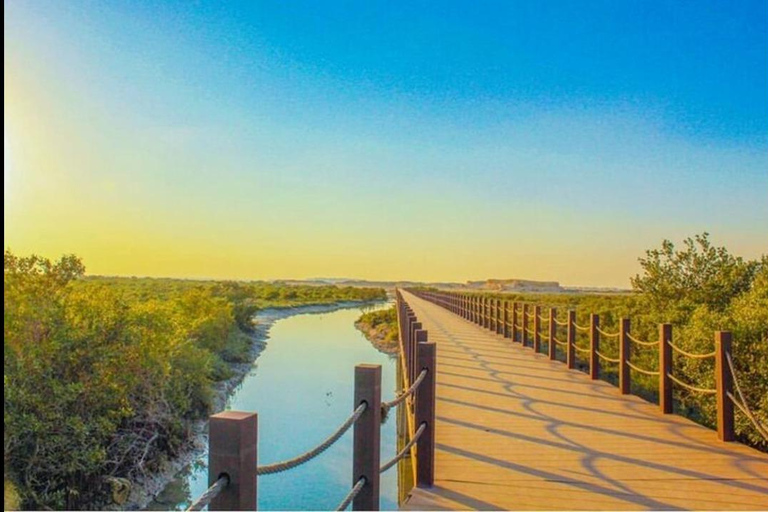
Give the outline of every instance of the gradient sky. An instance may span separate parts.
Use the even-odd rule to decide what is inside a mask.
[[[674,1],[333,2],[81,1],[4,0],[4,244],[18,254],[82,255],[90,273],[103,274],[259,279],[346,276],[374,279],[460,280],[511,277],[558,280],[567,285],[627,286],[643,250],[704,231],[735,253],[754,259],[768,249],[768,2]]]

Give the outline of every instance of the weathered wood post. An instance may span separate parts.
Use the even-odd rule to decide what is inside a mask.
[[[659,324],[659,402],[662,413],[669,414],[673,412],[673,397],[672,382],[669,376],[672,371],[672,349],[670,343],[672,340],[672,324]]]
[[[556,341],[555,343],[557,325],[555,321],[557,312],[555,308],[549,308],[549,314],[548,337],[548,354],[550,360],[556,360]]]
[[[503,307],[504,301],[500,299],[496,301],[496,334],[504,334],[504,327],[501,322],[502,322],[504,315]]]
[[[223,474],[229,477],[229,483],[209,505],[209,510],[234,510],[238,511],[257,510],[257,479],[258,415],[254,413],[227,411],[209,417],[209,486],[216,482]]]
[[[533,330],[534,328],[533,349],[536,354],[540,351],[541,339],[540,333],[541,321],[540,317],[541,313],[541,308],[539,305],[535,305],[533,314],[534,314]]]
[[[354,409],[364,402],[368,405],[355,424],[353,436],[353,466],[352,485],[354,486],[361,477],[365,479],[365,484],[354,500],[352,506],[352,510],[379,510],[380,502],[380,492],[379,487],[381,412],[381,365],[359,364],[355,369]]]
[[[493,298],[490,301],[490,322],[489,329],[494,332],[496,331],[497,321],[496,312],[497,314],[497,309],[496,305],[497,299]]]
[[[572,369],[575,367],[575,349],[576,327],[575,329],[576,314],[576,310],[569,310],[567,318],[567,347],[566,356],[567,368]]]
[[[590,379],[595,380],[599,379],[600,365],[600,360],[598,355],[600,338],[598,329],[599,327],[599,316],[596,314],[590,314]]]
[[[522,339],[521,339],[523,347],[527,346],[528,333],[529,307],[529,303],[523,303],[522,320]]]
[[[410,368],[409,382],[413,383],[415,379],[418,374],[417,368],[418,364],[417,356],[418,347],[417,345],[419,341],[417,334],[422,328],[422,322],[415,322],[412,324],[411,339],[411,347],[410,345],[411,355],[410,353],[412,364]]]
[[[508,311],[509,305],[509,301],[505,300],[503,303],[503,334],[504,338],[509,338],[509,309]]]
[[[416,320],[415,314],[411,311],[407,311],[406,316],[406,321],[405,340],[404,347],[406,359],[406,366],[409,382],[412,382],[412,369],[415,363],[413,359],[413,355],[414,351],[413,346],[412,327]]]
[[[517,341],[517,337],[518,315],[518,311],[517,302],[515,301],[512,305],[512,341],[515,342]]]
[[[734,405],[728,394],[733,394],[733,376],[726,357],[731,354],[732,346],[732,337],[731,332],[725,331],[717,331],[715,334],[715,342],[716,356],[715,363],[717,399],[717,425],[718,437],[720,441],[728,442],[735,440],[734,421]]]
[[[630,318],[621,318],[619,329],[619,389],[621,394],[629,394],[631,389],[630,370],[628,363],[630,361],[631,353],[629,336],[630,330]]]
[[[487,329],[490,329],[490,298],[486,297],[484,297],[484,309],[483,311],[484,315],[484,320],[483,327]]]
[[[419,487],[432,486],[434,482],[435,464],[435,428],[436,378],[436,344],[432,342],[427,342],[426,331],[420,331],[425,333],[424,340],[418,344],[419,372],[423,369],[428,370],[425,377],[415,394],[415,429],[423,423],[427,425],[416,445],[417,458],[416,465],[417,469],[416,482]]]

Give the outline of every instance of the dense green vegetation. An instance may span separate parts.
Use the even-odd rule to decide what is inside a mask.
[[[251,318],[258,308],[385,298],[384,290],[326,286],[285,286],[263,283],[210,282],[163,279],[84,278],[85,267],[77,257],[67,255],[55,263],[36,256],[21,258],[6,250],[4,258],[4,465],[6,508],[16,500],[26,507],[75,509],[103,505],[111,476],[132,478],[156,469],[164,460],[177,454],[189,437],[191,423],[210,412],[213,382],[230,377],[229,363],[248,361],[252,340],[247,334],[253,328]]]
[[[398,330],[396,306],[385,309],[365,313],[357,320],[356,325],[379,350],[389,353],[396,353],[398,348]]]
[[[747,261],[732,255],[723,247],[713,247],[706,233],[684,241],[682,248],[677,249],[671,241],[664,241],[660,249],[649,250],[640,260],[642,272],[631,279],[634,290],[632,294],[489,294],[494,297],[557,309],[559,320],[565,320],[566,310],[575,309],[579,325],[588,326],[590,313],[599,314],[602,330],[617,332],[620,318],[630,318],[632,336],[649,341],[658,340],[659,323],[672,323],[674,343],[690,353],[710,353],[714,348],[714,330],[728,330],[733,332],[733,356],[736,372],[747,401],[758,419],[768,425],[768,255],[756,261]],[[690,392],[675,385],[674,396],[676,411],[710,427],[715,428],[715,397]],[[674,354],[673,373],[685,381],[702,388],[714,388],[714,359],[690,359]],[[736,432],[740,440],[764,451],[768,451],[768,444],[754,429],[747,418],[736,412]],[[658,370],[658,347],[643,347],[632,344],[632,362],[644,369]],[[633,372],[632,380],[633,392],[651,400],[658,400],[658,379]],[[603,338],[600,351],[609,357],[618,358],[618,345],[616,339]],[[608,363],[603,363],[603,379],[616,382],[618,369]],[[588,346],[588,334],[577,332],[577,345]],[[580,368],[587,369],[587,363],[582,358]],[[562,326],[558,336],[564,339],[565,334]],[[584,357],[577,353],[577,359]]]

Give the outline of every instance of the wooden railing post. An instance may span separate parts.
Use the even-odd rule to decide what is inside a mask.
[[[380,506],[380,493],[379,486],[381,414],[381,365],[359,364],[355,368],[354,408],[365,402],[367,407],[354,425],[353,442],[353,466],[352,485],[354,486],[361,477],[365,477],[365,484],[354,500],[352,506],[352,510],[367,510],[378,511]]]
[[[662,413],[669,414],[673,412],[673,397],[672,382],[668,375],[672,372],[672,349],[669,343],[672,341],[672,324],[660,324],[659,329],[659,403]]]
[[[540,351],[541,340],[540,333],[541,322],[540,320],[541,310],[540,306],[536,305],[533,312],[534,318],[533,326],[534,331],[533,348],[534,352],[537,353]]]
[[[419,341],[417,334],[418,331],[422,330],[422,322],[413,322],[412,327],[411,336],[410,355],[412,363],[410,369],[409,378],[409,382],[413,383],[418,373],[417,369],[418,363],[417,359],[418,357],[417,353],[418,349],[417,345]]]
[[[223,475],[227,475],[230,483],[209,503],[209,510],[234,510],[238,511],[257,510],[257,482],[258,414],[232,411],[226,411],[209,417],[209,485],[213,484]]]
[[[599,327],[599,316],[596,314],[590,314],[590,379],[595,380],[599,379],[600,365],[600,360],[598,355],[600,338],[598,329]]]
[[[717,427],[718,437],[720,441],[728,442],[735,440],[734,421],[734,405],[728,394],[733,394],[733,377],[726,357],[731,354],[732,346],[732,337],[731,332],[725,331],[717,331],[715,334],[715,342],[716,356],[715,363],[717,399]]]
[[[575,329],[576,314],[576,310],[569,310],[567,318],[567,347],[566,356],[567,368],[572,369],[575,367],[575,349],[576,327]]]
[[[517,336],[518,314],[518,310],[517,303],[516,301],[512,303],[512,341],[515,342],[517,341]]]
[[[416,317],[412,311],[406,311],[406,323],[404,335],[404,348],[406,361],[407,376],[410,383],[412,380],[412,369],[415,363],[413,359],[413,355],[414,351],[413,347],[412,326],[416,321]]]
[[[630,330],[630,318],[621,318],[619,329],[619,389],[621,394],[629,394],[631,389],[630,370],[628,363],[631,357],[629,336]]]
[[[435,463],[435,428],[436,380],[436,343],[426,341],[426,331],[420,331],[424,333],[424,341],[418,343],[419,372],[426,368],[427,372],[424,380],[417,389],[415,396],[415,429],[425,422],[426,427],[416,445],[417,460],[416,465],[417,470],[416,481],[417,485],[421,487],[434,485]]]
[[[555,341],[557,324],[555,322],[556,314],[557,312],[555,308],[549,308],[548,340],[548,350],[549,360],[556,360],[556,345],[557,345]]]
[[[509,338],[509,311],[508,309],[509,305],[509,301],[505,300],[503,303],[503,334],[504,338]]]
[[[521,339],[523,347],[527,346],[528,333],[529,307],[528,303],[523,303],[522,320],[522,337]]]
[[[496,305],[497,299],[493,298],[490,301],[490,322],[489,329],[494,332],[496,331],[497,319],[496,315],[497,311]]]
[[[484,297],[484,302],[483,315],[484,319],[483,326],[484,328],[489,329],[490,327],[490,300],[488,297]]]
[[[504,302],[506,302],[501,299],[497,299],[497,320],[498,318],[497,325],[496,334],[500,334],[503,335],[504,331],[503,319],[504,313]]]

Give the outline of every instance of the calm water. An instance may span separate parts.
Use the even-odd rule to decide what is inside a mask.
[[[375,350],[353,324],[362,312],[361,308],[350,308],[327,313],[298,315],[279,320],[272,326],[266,348],[254,364],[253,369],[229,400],[228,409],[259,412],[259,463],[266,464],[290,458],[311,448],[326,438],[352,412],[354,365],[361,363],[382,364],[382,401],[394,398],[395,374],[395,360]],[[351,487],[352,433],[351,429],[336,444],[317,458],[291,471],[259,478],[258,508],[262,510],[330,510],[335,508]],[[188,468],[151,504],[150,509],[183,509],[207,488],[207,453],[199,462]],[[393,468],[381,477],[381,509],[397,510],[397,469]],[[381,457],[382,463],[394,456],[396,449],[396,424],[393,413],[381,428]],[[383,304],[366,310],[388,307]]]

